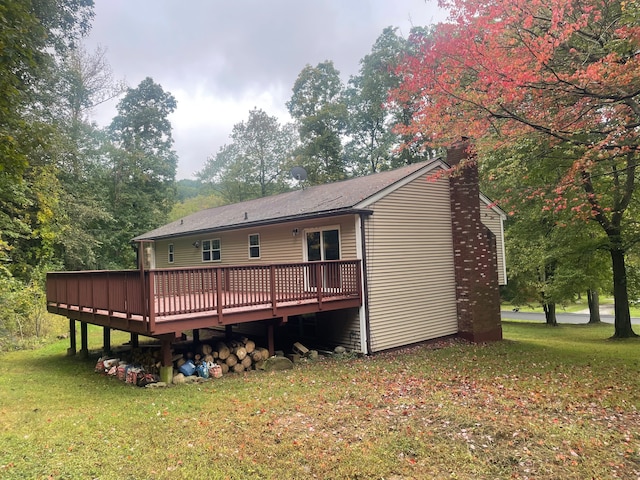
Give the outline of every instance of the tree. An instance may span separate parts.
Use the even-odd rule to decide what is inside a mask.
[[[491,198],[502,198],[501,207],[511,212],[506,228],[509,285],[504,289],[511,302],[522,303],[539,302],[547,314],[547,324],[555,324],[555,305],[575,300],[575,296],[587,290],[592,321],[599,321],[599,307],[596,293],[603,288],[610,279],[603,248],[606,244],[606,236],[594,223],[586,224],[565,209],[551,209],[547,200],[542,194],[545,185],[555,185],[568,166],[563,158],[555,158],[546,144],[525,140],[515,147],[499,149],[485,155],[480,170],[482,191]],[[537,162],[531,162],[530,158],[538,158]]]
[[[307,64],[298,76],[293,87],[293,94],[287,105],[288,110],[297,123],[302,144],[298,156],[299,163],[308,170],[308,183],[316,184],[345,179],[346,171],[342,153],[342,136],[345,130],[347,118],[347,112],[343,97],[344,89],[339,73],[331,61],[324,61],[313,67]]]
[[[61,188],[57,177],[56,158],[60,134],[51,114],[56,108],[55,95],[56,61],[75,45],[88,30],[93,13],[93,0],[13,0],[0,3],[0,334],[17,335],[42,333],[42,321],[44,285],[44,271],[56,267],[55,246],[62,233],[58,223],[61,210]]]
[[[640,65],[637,53],[640,41],[635,2],[600,0],[551,0],[543,4],[526,0],[453,0],[441,2],[451,10],[451,23],[438,25],[430,40],[421,45],[420,54],[408,59],[403,67],[404,82],[395,94],[399,101],[419,98],[411,125],[403,131],[408,134],[427,134],[442,145],[462,136],[473,137],[481,159],[485,153],[504,146],[513,146],[526,139],[547,143],[554,149],[553,157],[566,159],[568,164],[559,180],[550,190],[555,194],[546,207],[553,209],[567,209],[591,222],[597,223],[606,236],[612,267],[615,304],[615,337],[635,336],[630,320],[625,261],[626,250],[636,231],[626,214],[636,189],[636,173],[640,144],[638,140],[640,119]]]
[[[215,156],[208,159],[203,169],[198,174],[199,180],[215,185],[227,203],[237,202],[253,198],[262,197],[288,190],[288,173],[292,165],[293,152],[297,144],[294,130],[291,125],[281,125],[276,117],[270,116],[261,109],[254,109],[249,112],[249,120],[234,125],[230,138],[232,142],[222,147]]]
[[[371,52],[360,61],[360,72],[350,78],[345,95],[349,116],[347,132],[351,139],[346,146],[346,155],[356,174],[374,173],[390,167],[393,151],[399,142],[396,135],[392,132],[393,112],[386,107],[389,91],[398,87],[400,79],[395,73],[400,60],[406,52],[406,41],[396,33],[397,28],[387,27],[378,38],[372,48]]]
[[[104,49],[99,48],[93,53],[86,52],[81,46],[67,52],[58,66],[57,107],[54,112],[59,134],[57,153],[58,178],[61,185],[61,201],[62,211],[59,215],[61,234],[58,239],[58,255],[64,262],[65,268],[73,270],[104,268],[111,263],[105,257],[102,245],[109,242],[115,227],[115,221],[109,205],[108,172],[103,152],[107,139],[103,131],[90,121],[89,114],[94,107],[123,93],[126,88],[123,81],[115,81]]]
[[[81,46],[67,52],[61,63],[61,71],[59,88],[64,94],[59,110],[64,112],[64,116],[74,124],[83,122],[88,124],[88,113],[97,106],[115,98],[125,93],[127,88],[125,82],[114,80],[111,68],[106,57],[106,48],[100,47],[90,53]]]
[[[177,157],[173,149],[172,127],[168,117],[176,108],[176,102],[173,96],[148,77],[134,89],[129,88],[126,94],[117,106],[118,114],[113,120],[109,128],[112,144],[109,154],[111,181],[110,194],[112,214],[117,221],[109,248],[113,266],[134,266],[134,256],[129,244],[130,238],[161,225],[166,219],[173,205],[175,197],[175,178],[177,166]]]
[[[39,216],[32,210],[41,204],[33,187],[39,184],[40,179],[50,176],[51,172],[46,164],[48,147],[56,137],[53,125],[49,121],[52,92],[54,59],[68,51],[88,30],[90,21],[93,15],[93,2],[89,0],[44,0],[36,2],[17,0],[0,4],[0,258],[8,268],[1,268],[1,273],[21,272],[26,275],[35,266],[32,262],[43,258],[40,252],[35,251],[38,247],[37,235],[47,230],[32,224],[32,220],[50,218],[45,212]],[[52,203],[56,198],[48,198]],[[32,249],[28,253],[24,248]]]

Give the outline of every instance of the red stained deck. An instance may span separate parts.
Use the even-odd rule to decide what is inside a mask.
[[[308,313],[357,307],[362,304],[360,260],[334,261],[242,266],[229,266],[140,270],[110,271],[54,272],[47,274],[47,307],[49,312],[65,316],[71,319],[149,336],[172,334],[177,336],[186,330],[281,318]]]

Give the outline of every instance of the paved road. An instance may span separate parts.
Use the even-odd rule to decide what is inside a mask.
[[[545,318],[544,313],[520,312],[515,312],[508,310],[503,310],[501,313],[502,319],[513,319],[544,322]],[[589,319],[589,314],[577,313],[558,313],[557,311],[556,316],[558,323],[564,323],[577,324],[588,323]],[[614,324],[614,315],[601,314],[601,321],[604,322]],[[632,324],[640,324],[640,318],[632,318]]]

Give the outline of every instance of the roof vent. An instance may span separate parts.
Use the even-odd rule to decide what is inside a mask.
[[[244,214],[244,220],[248,220],[248,214],[246,211]]]

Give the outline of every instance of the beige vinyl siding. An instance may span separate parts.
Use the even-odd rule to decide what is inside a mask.
[[[360,351],[360,330],[358,309],[346,309],[326,312],[321,312],[316,315],[313,337],[310,337],[310,341],[316,341],[321,345],[328,349],[332,349],[336,346],[340,345],[351,351]]]
[[[329,227],[336,227],[340,228],[341,258],[346,259],[356,259],[355,230],[355,218],[352,214],[343,216],[286,223],[255,228],[240,229],[203,235],[198,235],[155,241],[156,268],[165,268],[195,266],[204,266],[302,262],[304,251],[304,230]],[[197,240],[201,245],[202,240],[221,239],[221,260],[217,262],[203,262],[201,246],[197,248],[192,245]],[[249,258],[249,234],[260,234],[260,258]],[[174,246],[174,260],[173,264],[168,264],[168,246],[171,242]],[[297,235],[292,234],[294,229],[298,231]]]
[[[498,281],[500,285],[506,285],[507,281],[506,276],[504,239],[502,218],[501,215],[487,206],[489,205],[482,200],[480,202],[480,214],[482,223],[496,236],[497,257],[498,275]]]
[[[401,187],[373,204],[373,215],[367,218],[365,226],[369,297],[369,316],[371,347],[373,352],[457,333],[458,328],[456,307],[454,270],[448,181],[444,178],[434,182],[427,179],[428,173]]]

